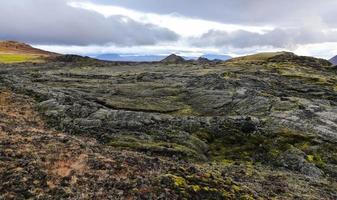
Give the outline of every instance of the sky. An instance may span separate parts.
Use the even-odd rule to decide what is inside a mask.
[[[301,55],[329,58],[337,54],[337,0],[326,0],[322,1],[312,0],[186,0],[46,0],[1,0],[0,5],[0,40],[16,40],[29,43],[36,47],[56,52],[89,55],[108,53],[131,54],[143,55],[154,54],[164,55],[174,53],[186,56],[198,56],[204,54],[222,54],[237,56],[269,51],[291,51]]]

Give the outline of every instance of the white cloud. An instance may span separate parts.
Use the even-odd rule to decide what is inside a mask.
[[[217,22],[183,16],[177,13],[165,14],[159,14],[143,12],[117,6],[109,5],[102,5],[96,4],[89,2],[80,2],[70,2],[69,5],[78,8],[94,11],[103,15],[106,17],[116,16],[126,16],[138,22],[154,24],[155,25],[167,28],[171,30],[184,37],[199,36],[213,29],[227,31],[232,32],[230,31],[243,30],[259,33],[263,33],[274,28],[270,26],[247,26],[231,24],[226,24]]]
[[[136,46],[124,47],[112,45],[102,46],[95,45],[85,46],[80,46],[58,45],[33,45],[34,47],[50,51],[67,54],[92,55],[110,53],[126,54],[141,55],[166,55],[174,53],[184,56],[193,56],[197,57],[202,55],[206,53],[212,53],[221,54],[221,51],[219,49],[210,47],[211,48],[205,48],[191,47],[176,43],[174,44],[160,44],[154,45]]]
[[[192,38],[192,44],[199,46],[216,46],[220,47],[225,46],[230,46],[238,48],[244,48],[258,46],[270,46],[276,48],[281,48],[294,49],[301,45],[316,43],[337,42],[337,32],[333,30],[318,30],[313,27],[301,27],[297,28],[289,28],[285,29],[277,28],[271,31],[264,33],[255,33],[241,30],[232,32],[221,31],[215,30],[211,30],[199,37]]]
[[[114,5],[140,11],[147,13],[168,14],[174,12],[176,12],[184,16],[230,24],[262,26],[269,25],[276,27],[293,27],[306,25],[308,24],[318,26],[327,26],[333,28],[337,28],[336,14],[337,0],[326,0],[322,1],[312,0],[230,0],[173,0],[102,0],[90,0],[98,3],[100,2],[109,5]]]
[[[337,42],[329,42],[331,43],[327,43],[309,44],[300,46],[294,51],[296,54],[308,56],[314,56],[326,59],[329,59],[337,55]]]

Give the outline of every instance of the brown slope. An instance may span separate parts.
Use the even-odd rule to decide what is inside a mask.
[[[29,54],[33,55],[50,56],[55,56],[59,55],[59,54],[52,52],[47,51],[35,48],[27,44],[15,41],[0,41],[0,53],[17,54]]]

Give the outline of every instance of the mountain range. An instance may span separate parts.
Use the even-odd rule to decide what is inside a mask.
[[[113,53],[109,54],[102,54],[90,56],[92,57],[100,60],[111,61],[124,61],[143,62],[147,62],[160,61],[166,58],[169,55],[144,55],[116,54]],[[218,54],[206,54],[201,56],[201,57],[206,58],[210,60],[220,60],[224,61],[227,60],[231,58],[231,56]],[[183,56],[184,59],[189,60],[197,60],[198,58],[199,57],[195,57]]]

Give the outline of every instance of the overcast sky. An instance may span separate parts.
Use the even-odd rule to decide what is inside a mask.
[[[176,53],[196,56],[207,53],[228,54],[233,56],[265,51],[275,51],[284,50],[293,51],[298,54],[329,58],[337,54],[337,0],[327,0],[321,1],[311,0],[183,0],[54,0],[1,0],[0,5],[0,40],[18,40],[32,44],[37,47],[62,53],[92,54],[105,53],[148,54],[163,54]]]

